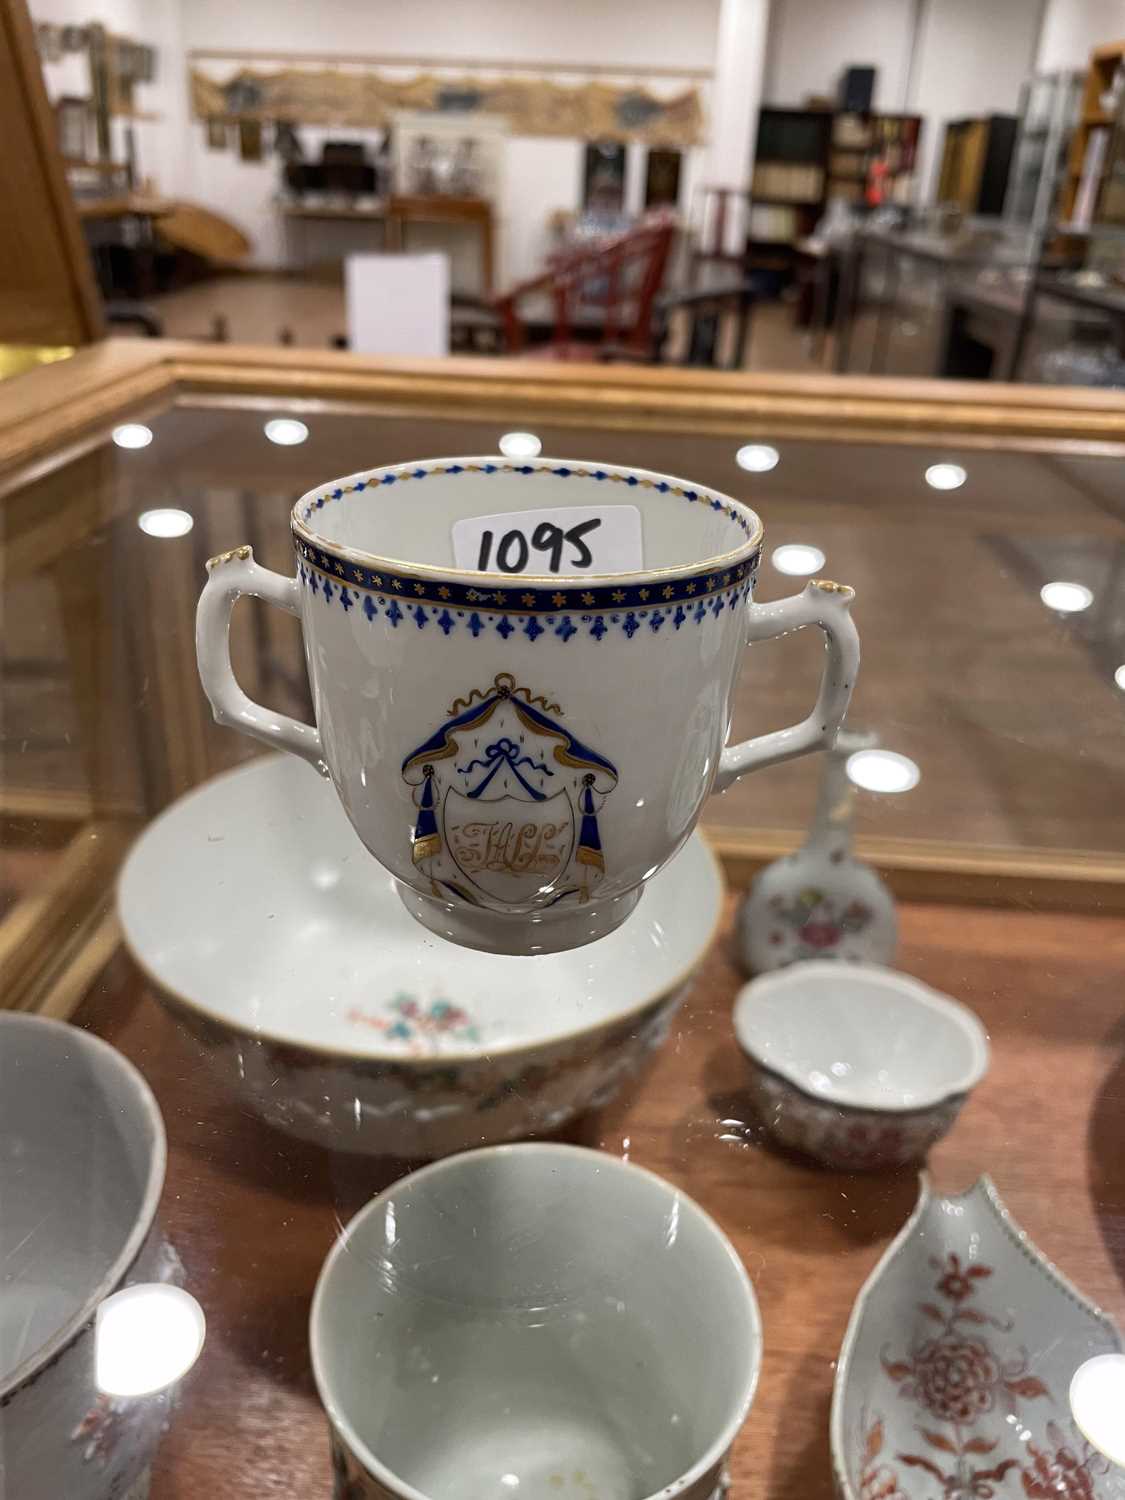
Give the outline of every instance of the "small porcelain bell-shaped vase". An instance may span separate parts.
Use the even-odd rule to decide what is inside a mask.
[[[876,737],[841,731],[833,748],[825,752],[816,812],[803,847],[771,864],[759,873],[742,905],[738,922],[738,939],[743,962],[752,973],[764,973],[805,959],[830,959],[857,962],[890,963],[897,943],[897,922],[893,898],[878,874],[851,853],[855,790],[846,774],[846,761],[854,751],[874,747]]]

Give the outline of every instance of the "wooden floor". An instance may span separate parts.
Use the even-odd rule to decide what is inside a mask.
[[[339,279],[264,274],[220,277],[150,300],[167,337],[206,340],[214,337],[216,317],[224,321],[226,340],[237,343],[278,344],[287,332],[297,347],[328,348],[336,336],[344,335],[346,326],[343,285]]]
[[[208,1339],[159,1454],[152,1493],[161,1500],[263,1500],[267,1497],[326,1500],[330,1493],[325,1421],[314,1392],[307,1346],[308,1304],[321,1263],[342,1227],[367,1199],[406,1169],[305,1146],[267,1129],[209,1069],[198,1045],[177,1027],[123,958],[75,1018],[111,1040],[146,1073],[164,1113],[170,1145],[162,1222],[185,1263],[186,1283],[207,1312]],[[857,1177],[820,1170],[769,1148],[746,1096],[744,1065],[731,1032],[730,1011],[740,980],[728,927],[713,950],[668,1042],[638,1089],[568,1132],[568,1138],[628,1158],[673,1180],[698,1200],[732,1238],[754,1282],[763,1315],[765,1351],[758,1396],[733,1453],[731,1500],[830,1500],[827,1422],[834,1365],[853,1300],[882,1251],[910,1213],[918,1192],[913,1171]],[[929,907],[903,910],[900,966],[974,1006],[991,1035],[992,1069],[930,1161],[937,1190],[958,1191],[988,1171],[1012,1213],[1059,1268],[1120,1323],[1125,1321],[1125,1080],[1119,976],[1125,963],[1125,920]]]
[[[205,340],[214,337],[216,317],[223,321],[225,337],[232,342],[252,344],[277,344],[287,335],[296,347],[329,348],[336,337],[345,334],[346,322],[343,284],[335,275],[312,276],[256,274],[222,277],[150,300],[167,337]],[[783,302],[765,302],[755,308],[745,362],[747,369],[806,373],[821,367],[809,354],[803,332],[793,326],[793,309]]]

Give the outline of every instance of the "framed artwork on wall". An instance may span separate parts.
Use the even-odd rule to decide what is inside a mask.
[[[72,162],[83,161],[87,158],[88,133],[90,118],[90,100],[74,96],[61,96],[55,105],[56,122],[60,152],[65,159]]]
[[[606,141],[588,143],[585,149],[583,195],[582,205],[584,209],[608,213],[621,213],[624,207],[626,160],[626,147],[621,143]]]
[[[249,162],[260,162],[263,157],[263,131],[261,121],[243,118],[239,121],[238,130],[240,159]]]

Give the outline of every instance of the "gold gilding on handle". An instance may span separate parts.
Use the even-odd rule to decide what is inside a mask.
[[[854,590],[851,586],[824,579],[810,580],[810,586],[827,593],[833,593],[848,596],[854,596]]]
[[[209,573],[216,567],[234,560],[249,560],[252,556],[252,550],[250,545],[244,545],[211,557],[206,564],[206,569]]]

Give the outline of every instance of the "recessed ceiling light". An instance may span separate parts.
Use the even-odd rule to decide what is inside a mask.
[[[140,449],[148,446],[153,441],[153,434],[150,428],[140,423],[126,423],[113,428],[112,439],[117,446],[126,449]]]
[[[902,793],[911,789],[920,781],[920,770],[916,763],[901,753],[880,749],[858,750],[848,757],[846,764],[847,775],[854,784],[866,790],[886,794]]]
[[[1094,596],[1091,590],[1083,584],[1065,581],[1053,581],[1044,585],[1040,591],[1040,598],[1048,608],[1061,613],[1076,613],[1087,609],[1093,602]]]
[[[98,1307],[95,1323],[95,1384],[101,1392],[116,1396],[134,1396],[155,1392],[175,1382],[191,1368],[204,1345],[206,1322],[203,1311],[196,1299],[179,1287],[160,1283],[134,1285],[110,1296]]]
[[[1111,1353],[1093,1357],[1078,1367],[1073,1376],[1069,1390],[1069,1402],[1074,1421],[1084,1437],[1107,1458],[1116,1464],[1125,1466],[1125,1354]]]
[[[304,422],[293,418],[274,418],[264,423],[264,433],[268,440],[280,446],[291,446],[306,442],[310,431]]]
[[[162,538],[177,538],[190,532],[194,524],[192,514],[177,508],[156,508],[142,512],[137,523],[140,529],[150,536]]]
[[[951,463],[938,463],[926,468],[924,477],[927,483],[933,488],[945,491],[952,490],[960,487],[966,482],[967,472],[962,466]]]
[[[1114,676],[1114,680],[1117,687],[1125,692],[1125,664],[1123,664],[1116,669]]]
[[[757,473],[768,472],[778,465],[780,454],[774,446],[763,444],[749,444],[740,448],[735,455],[736,463],[746,471]]]
[[[824,567],[826,560],[825,554],[817,547],[805,544],[783,544],[774,549],[770,559],[775,569],[787,575],[812,575]]]
[[[503,434],[499,440],[499,449],[502,454],[511,457],[534,457],[540,455],[542,448],[541,440],[532,432],[516,431]]]

